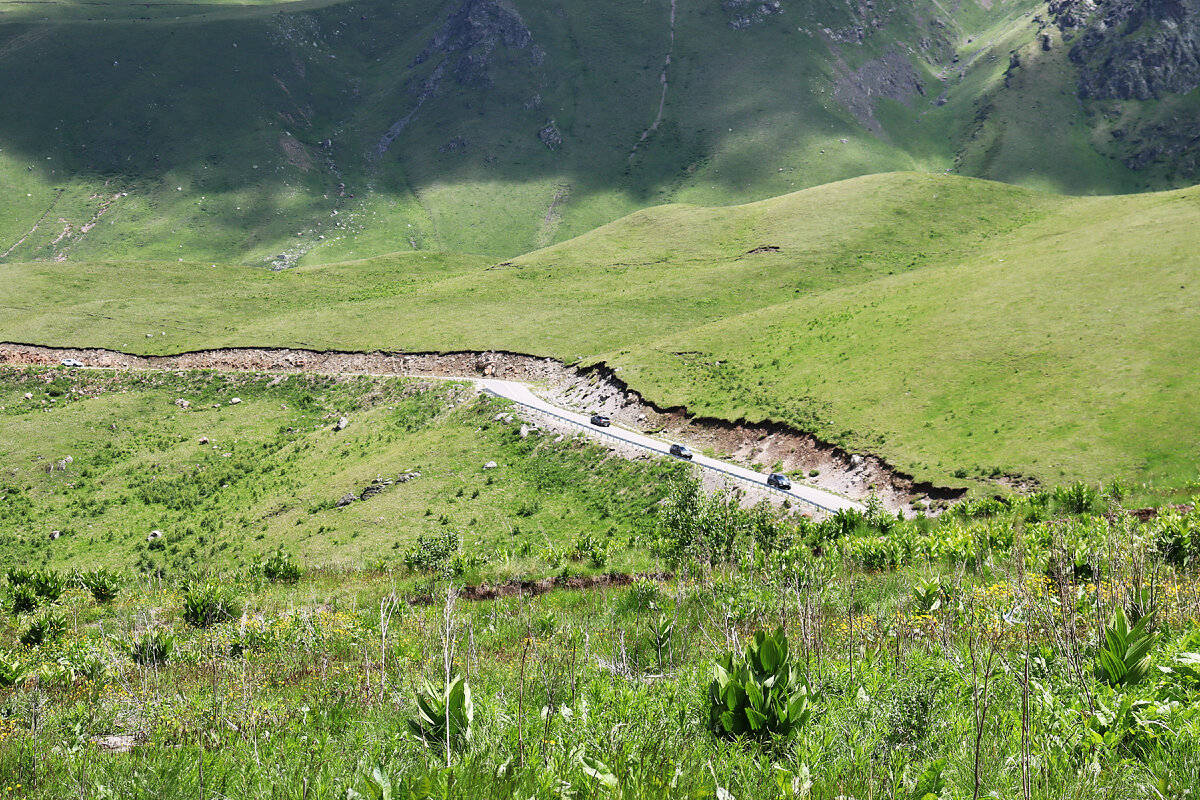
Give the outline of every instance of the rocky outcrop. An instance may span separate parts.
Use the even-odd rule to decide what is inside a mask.
[[[778,0],[726,0],[720,5],[729,18],[729,26],[736,30],[746,29],[772,15],[783,13],[782,3]]]
[[[1167,94],[1186,93],[1200,85],[1200,0],[1058,0],[1050,5],[1056,22],[1065,32],[1076,35],[1069,56],[1080,68],[1078,93],[1081,98],[1108,100],[1149,100]]]
[[[452,73],[460,85],[491,85],[490,71],[491,55],[498,45],[519,50],[528,49],[533,42],[531,33],[515,7],[505,0],[466,0],[451,13],[441,28],[410,66],[416,66],[439,54],[445,54],[453,59]],[[544,51],[535,47],[530,58],[537,65],[544,57]]]

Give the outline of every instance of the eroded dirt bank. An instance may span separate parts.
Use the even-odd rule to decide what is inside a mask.
[[[684,408],[660,408],[648,402],[603,366],[579,370],[548,358],[503,352],[409,353],[314,351],[298,349],[240,348],[206,350],[167,356],[140,356],[99,349],[56,348],[0,342],[0,363],[18,365],[53,365],[68,357],[93,367],[152,369],[204,369],[225,371],[302,372],[326,374],[498,378],[534,384],[547,400],[576,411],[607,414],[626,428],[665,436],[766,472],[779,462],[785,471],[804,473],[806,483],[862,500],[874,490],[888,508],[908,512],[929,507],[937,509],[962,496],[964,491],[916,482],[874,455],[851,453],[783,425],[743,423],[689,416]]]

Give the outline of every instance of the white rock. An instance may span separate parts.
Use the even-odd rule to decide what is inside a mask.
[[[232,405],[240,404],[242,402],[240,398],[236,397],[234,397],[228,402]]]
[[[486,470],[494,469],[498,467],[497,463],[494,461],[488,461],[482,468]]]

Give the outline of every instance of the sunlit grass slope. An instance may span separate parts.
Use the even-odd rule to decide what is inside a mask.
[[[1200,292],[1194,232],[1200,222],[1200,190],[1123,197],[1070,199],[1002,185],[945,176],[899,174],[861,178],[735,208],[670,207],[644,211],[565,243],[499,265],[479,258],[408,255],[272,274],[245,268],[165,263],[148,273],[142,264],[12,265],[0,325],[0,339],[162,353],[221,346],[277,345],[320,348],[429,350],[504,349],[614,365],[631,385],[656,402],[723,418],[783,421],[854,449],[876,452],[917,475],[944,482],[1011,472],[1052,482],[1115,475],[1172,482],[1196,476],[1200,435],[1193,363],[1200,350]]]
[[[0,369],[0,510],[0,564],[63,567],[92,562],[170,571],[238,565],[282,545],[313,564],[399,562],[418,536],[456,532],[465,550],[488,555],[498,575],[526,570],[548,550],[565,555],[583,535],[603,543],[614,537],[623,544],[641,526],[645,510],[661,498],[676,464],[613,459],[604,448],[537,432],[521,437],[519,427],[494,418],[506,408],[460,384],[392,379],[128,372]],[[378,494],[337,507],[345,495],[360,496],[378,479]],[[614,566],[627,567],[637,555],[624,550]],[[340,432],[334,426],[343,415],[350,423]]]

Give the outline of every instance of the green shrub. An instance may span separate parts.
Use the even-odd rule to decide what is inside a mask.
[[[32,570],[20,568],[11,568],[6,571],[6,579],[10,586],[14,587],[28,584],[32,581],[34,573]]]
[[[39,646],[52,641],[60,635],[66,628],[66,621],[63,615],[52,611],[48,611],[40,617],[32,621],[28,627],[21,634],[19,638],[21,644],[31,647]]]
[[[722,737],[747,737],[759,739],[788,736],[806,725],[811,714],[808,684],[792,661],[782,626],[772,635],[760,630],[739,659],[732,652],[722,656],[714,666],[714,677],[708,688],[709,724],[712,733]]]
[[[263,563],[263,574],[269,581],[279,583],[295,583],[301,576],[303,571],[301,567],[291,559],[291,555],[280,547],[274,554]]]
[[[102,567],[77,574],[77,580],[93,597],[96,602],[105,603],[112,601],[119,593],[123,582],[120,574]]]
[[[417,692],[418,718],[408,720],[411,730],[428,745],[450,742],[452,746],[470,741],[473,732],[472,727],[474,712],[471,692],[468,682],[460,676],[455,676],[443,691],[436,690],[428,681],[424,681],[424,689]]]
[[[238,633],[238,638],[230,644],[230,657],[243,657],[248,653],[261,653],[273,649],[277,643],[277,637],[271,628],[253,622],[249,622],[241,627]]]
[[[575,561],[587,560],[591,566],[598,569],[606,566],[609,558],[608,541],[600,537],[593,536],[589,533],[578,539],[569,557]]]
[[[411,571],[424,572],[446,571],[453,555],[459,551],[459,535],[453,529],[419,534],[417,541],[404,557],[405,566]]]
[[[28,662],[22,662],[17,654],[9,653],[0,653],[0,688],[9,688],[20,682],[29,674],[30,666]]]
[[[16,614],[29,613],[36,609],[39,599],[32,586],[26,583],[12,585],[9,592],[12,611]]]
[[[240,615],[241,609],[237,599],[221,586],[210,582],[199,586],[190,587],[185,591],[183,599],[183,616],[186,622],[195,627],[207,627],[214,624],[232,619]]]
[[[912,593],[915,606],[920,610],[926,612],[936,611],[945,602],[951,598],[951,589],[941,578],[935,577],[919,578],[913,586]]]
[[[1098,498],[1098,492],[1094,489],[1081,481],[1079,481],[1067,487],[1055,487],[1053,494],[1054,500],[1060,511],[1071,514],[1080,514],[1089,513],[1093,510]]]
[[[39,570],[33,574],[28,584],[35,592],[37,596],[53,603],[58,600],[67,587],[67,582],[61,574],[53,570]]]
[[[131,657],[137,664],[144,665],[165,663],[170,657],[174,649],[175,643],[175,637],[164,630],[153,630],[136,637],[130,642],[128,650]]]
[[[1096,676],[1115,688],[1134,686],[1140,683],[1149,675],[1151,664],[1150,652],[1155,644],[1157,635],[1146,630],[1152,615],[1148,614],[1142,617],[1130,628],[1124,611],[1118,606],[1111,623],[1105,628],[1105,640],[1099,649]]]

